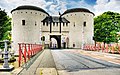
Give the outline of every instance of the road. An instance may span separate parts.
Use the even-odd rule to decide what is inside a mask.
[[[110,54],[106,55],[106,54],[98,52],[97,53],[93,51],[88,52],[88,51],[81,50],[69,49],[71,50],[67,49],[57,49],[51,50],[53,49],[49,50],[51,49],[45,49],[38,57],[31,66],[27,69],[26,68],[22,71],[21,72],[19,75],[40,75],[41,71],[42,73],[42,75],[56,75],[57,72],[58,74],[59,75],[120,75],[120,63],[117,64],[113,63],[103,60],[102,60],[99,58],[89,56],[90,53],[91,54],[97,54],[95,55],[103,58],[105,57],[101,56],[104,54],[105,56],[106,58],[106,56],[113,57],[116,59],[118,59],[117,62],[120,62],[119,57],[120,59],[120,55],[108,55]],[[88,54],[88,55],[84,54],[87,52]],[[117,58],[115,58],[116,56]],[[46,74],[47,73],[49,74]],[[52,74],[53,73],[55,74]]]
[[[57,71],[58,69],[59,75],[109,75],[107,74],[112,75],[120,75],[120,66],[119,64],[115,64],[102,60],[93,58],[88,56],[82,55],[79,53],[75,53],[68,50],[52,50],[52,53],[56,67]]]

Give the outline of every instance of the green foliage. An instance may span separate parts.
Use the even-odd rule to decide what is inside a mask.
[[[108,12],[103,13],[102,15],[98,16],[95,18],[94,19],[94,40],[98,42],[103,42],[107,43],[114,42],[118,42],[118,41],[120,38],[117,34],[118,31],[119,33],[120,29],[120,14],[118,13],[116,13],[108,11]]]
[[[10,40],[11,40],[11,33],[10,35],[11,29],[11,17],[10,19],[8,15],[7,17],[7,12],[6,14],[5,10],[1,10],[0,8],[0,41],[7,40],[5,39]],[[4,45],[0,43],[0,48]]]

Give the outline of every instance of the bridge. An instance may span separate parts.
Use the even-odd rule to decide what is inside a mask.
[[[98,52],[98,50],[94,50],[90,51],[90,47],[89,50],[73,49],[42,49],[42,45],[32,44],[19,43],[19,58],[17,62],[19,62],[19,68],[15,68],[13,71],[7,72],[1,72],[0,75],[8,74],[17,75],[91,75],[119,75],[120,73],[120,54],[112,54],[104,52],[100,49]],[[84,48],[87,49],[87,48],[88,47]],[[97,47],[96,49],[98,49]]]
[[[33,63],[33,61],[35,62],[33,64],[24,66],[24,70],[23,68],[21,72],[19,72],[19,75],[26,75],[24,74],[29,75],[90,75],[88,74],[97,75],[119,75],[120,73],[120,55],[114,55],[106,53],[89,51],[86,51],[78,49],[58,49],[54,50],[50,49],[45,49],[45,50],[36,55],[37,56],[38,56],[35,61],[34,60],[32,60],[36,58],[34,58],[31,60]]]
[[[117,43],[117,45],[107,45],[99,47],[99,45],[96,46],[92,45],[86,45],[85,44],[84,49],[44,49],[43,45],[36,44],[22,43],[18,43],[19,49],[19,55],[17,60],[18,64],[19,67],[14,69],[14,70],[7,72],[0,71],[0,75],[8,74],[8,75],[12,74],[13,75],[91,75],[119,75],[120,73],[120,56],[119,51],[120,53],[120,47]],[[119,54],[115,54],[116,52],[115,48],[117,47],[118,48],[117,53]],[[111,48],[112,50],[109,49]]]

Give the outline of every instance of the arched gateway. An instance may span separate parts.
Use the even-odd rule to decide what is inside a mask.
[[[50,35],[50,42],[51,40],[51,38],[55,38],[57,42],[57,45],[56,43],[54,47],[52,47],[52,42],[51,41],[50,47],[50,48],[54,48],[61,49],[61,35]]]

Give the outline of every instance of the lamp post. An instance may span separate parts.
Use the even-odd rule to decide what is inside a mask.
[[[14,69],[14,66],[13,65],[9,65],[8,62],[8,48],[6,47],[8,47],[7,43],[10,41],[6,40],[2,41],[4,42],[4,47],[5,45],[4,50],[4,61],[2,69],[0,66],[0,71],[10,71]]]
[[[8,53],[7,48],[7,44],[9,41],[8,40],[4,40],[4,47],[5,45],[4,52],[4,62],[3,67],[5,68],[9,68],[8,59]]]

